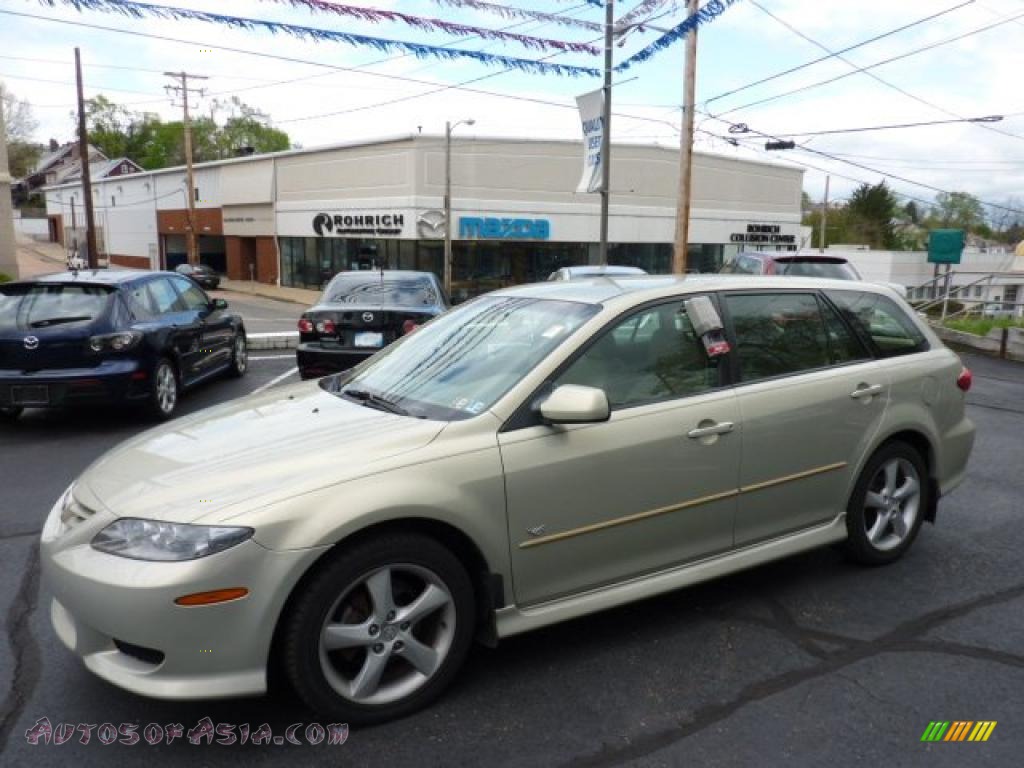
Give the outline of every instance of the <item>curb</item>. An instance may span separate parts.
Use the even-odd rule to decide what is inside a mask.
[[[273,332],[271,333],[251,333],[247,335],[248,348],[251,350],[269,350],[296,349],[299,342],[299,332]]]

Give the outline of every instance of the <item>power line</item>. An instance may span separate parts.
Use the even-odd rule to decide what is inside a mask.
[[[859,65],[839,54],[832,52],[829,48],[804,33],[767,9],[755,0],[749,0],[752,5],[762,12],[799,37],[842,61],[857,70]],[[861,72],[883,85],[915,101],[949,116],[962,120],[968,120],[962,115],[951,111],[908,91],[870,71]],[[1024,136],[1022,136],[987,125],[984,121],[968,121],[972,122],[978,122],[981,127],[996,133],[1024,141]]]
[[[930,190],[937,193],[951,194],[950,191],[936,186],[884,171],[816,149],[805,146],[797,146],[796,150],[811,153],[838,162],[862,169],[881,176]],[[735,124],[719,116],[707,114],[709,118],[732,127],[736,125],[743,125],[747,132],[753,133],[762,138],[773,141],[781,141],[779,137],[774,135],[755,130],[744,124]],[[1024,210],[1020,210],[994,203],[979,200],[980,203],[989,207],[1020,214],[1024,214]],[[864,183],[858,179],[858,183]]]
[[[875,68],[911,57],[934,49],[981,33],[1012,22],[1024,18],[1024,13],[1016,15],[950,38],[865,66],[858,67],[854,70],[835,77],[771,96],[737,107],[731,108],[719,114],[724,115],[747,109],[820,87]]]
[[[791,138],[880,131],[967,123],[981,123],[996,122],[1004,118],[1000,115],[982,117],[920,122],[888,125],[812,131],[799,133],[775,132],[781,137]],[[734,127],[741,128],[746,123],[737,123]],[[746,131],[736,130],[735,133],[745,133]]]
[[[827,55],[758,80],[714,96],[704,102],[705,107],[712,102],[733,95],[818,64],[831,58],[836,57],[920,25],[967,6],[973,4],[976,0],[969,0],[963,3],[862,41]]]

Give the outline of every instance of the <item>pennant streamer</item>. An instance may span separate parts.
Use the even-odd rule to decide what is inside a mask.
[[[553,50],[594,55],[599,55],[602,50],[588,43],[555,40],[455,23],[440,19],[415,16],[396,11],[345,5],[319,0],[263,0],[277,4],[286,4],[296,7],[302,7],[314,12],[330,13],[376,23],[382,21],[401,22],[424,32],[440,32],[459,36],[472,35],[487,40],[501,40],[517,42],[528,48],[547,51]]]
[[[280,32],[304,40],[340,42],[355,46],[370,47],[380,51],[409,53],[419,58],[433,57],[443,60],[470,59],[484,64],[495,65],[530,73],[577,77],[582,76],[598,77],[601,73],[599,69],[510,57],[478,51],[451,48],[369,36],[311,27],[220,14],[197,10],[135,2],[131,0],[38,0],[51,8],[59,4],[74,6],[78,11],[89,10],[118,13],[135,18],[152,17],[179,20],[192,20],[223,25],[236,29],[263,30],[273,33]]]
[[[633,10],[619,19],[616,23],[616,27],[621,27],[626,25],[635,24],[638,28],[643,29],[643,22],[638,20],[652,13],[656,12],[671,1],[672,7],[672,13],[678,8],[676,0],[642,0],[642,2]]]
[[[508,19],[519,18],[535,20],[557,25],[580,28],[599,33],[603,32],[604,28],[603,24],[574,18],[567,16],[508,6],[481,0],[433,0],[435,4],[461,8],[468,8],[479,11],[493,13]]]
[[[656,53],[669,47],[686,36],[690,31],[713,21],[740,0],[710,0],[705,6],[658,39],[615,67],[615,71],[623,71],[634,65],[648,60],[653,57]]]

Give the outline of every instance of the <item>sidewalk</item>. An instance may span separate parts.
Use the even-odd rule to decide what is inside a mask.
[[[267,298],[279,301],[298,304],[308,307],[318,303],[322,293],[318,291],[270,285],[256,282],[233,280],[222,278],[220,283],[219,290]]]

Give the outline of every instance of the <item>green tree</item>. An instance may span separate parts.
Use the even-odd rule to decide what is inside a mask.
[[[979,200],[974,196],[964,192],[938,193],[932,212],[934,218],[941,227],[963,229],[972,233],[977,233],[985,224],[985,211]]]
[[[3,113],[8,145],[8,163],[11,176],[17,179],[26,176],[35,166],[45,147],[34,142],[34,134],[38,124],[33,116],[30,103],[18,98],[5,88],[0,87],[1,98],[0,105]]]
[[[132,112],[100,95],[86,102],[86,119],[91,143],[110,157],[127,156],[148,170],[185,164],[183,121],[163,122],[157,114]],[[251,147],[258,153],[278,151],[290,148],[290,140],[287,134],[268,125],[269,117],[234,97],[228,102],[215,101],[210,116],[197,116],[191,122],[193,157],[194,162],[204,162],[233,157],[244,147]],[[227,115],[223,123],[218,121],[218,112]]]
[[[850,197],[847,207],[850,220],[850,231],[856,241],[865,243],[876,249],[895,249],[901,244],[896,236],[893,221],[898,205],[896,197],[884,181],[876,185],[872,186],[865,183],[858,187]]]

